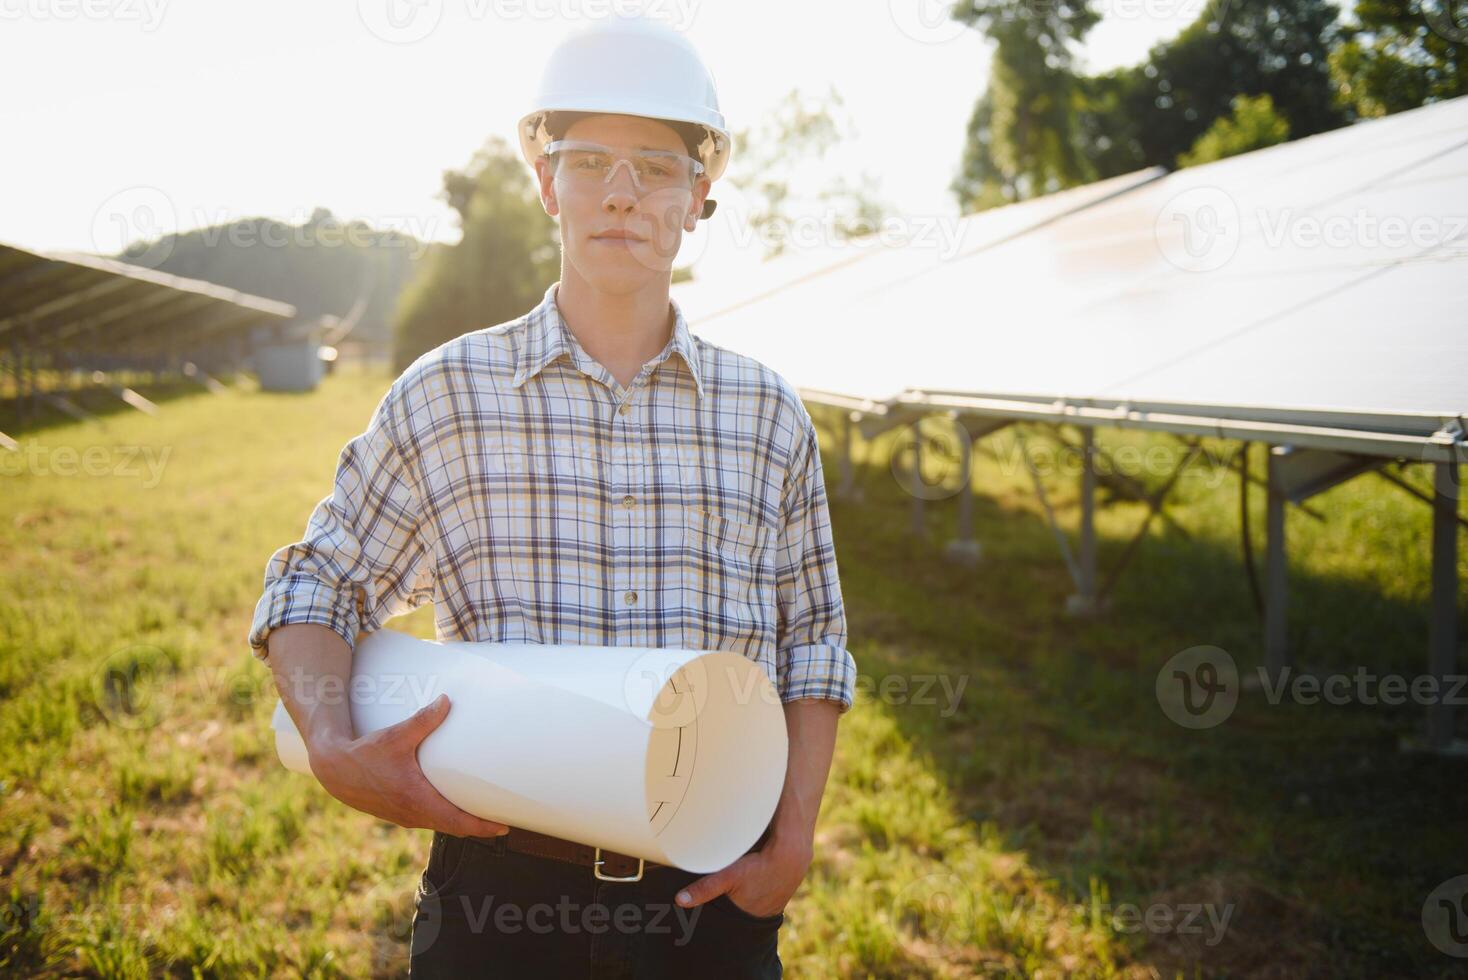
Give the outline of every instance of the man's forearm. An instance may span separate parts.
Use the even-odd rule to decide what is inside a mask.
[[[839,703],[823,699],[801,699],[785,703],[784,709],[789,740],[789,753],[784,788],[774,816],[768,847],[808,858],[813,846],[813,839],[821,801],[833,757],[840,707]]]
[[[268,659],[281,698],[309,751],[331,743],[355,738],[347,692],[352,658],[351,649],[335,630],[318,624],[301,623],[276,627],[267,636]]]

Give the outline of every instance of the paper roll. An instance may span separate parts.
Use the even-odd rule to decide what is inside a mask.
[[[334,692],[309,677],[291,681],[298,697],[348,697],[355,733],[360,736],[400,722],[445,692],[453,703],[447,718],[419,745],[418,762],[428,780],[448,801],[477,816],[701,873],[723,869],[750,849],[770,822],[784,785],[788,748],[783,706],[763,668],[740,654],[650,648],[499,643],[436,643],[381,629],[358,640],[347,690]],[[272,723],[280,760],[290,770],[311,774],[305,745],[284,705],[278,702]]]

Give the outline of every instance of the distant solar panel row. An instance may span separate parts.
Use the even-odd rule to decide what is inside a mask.
[[[98,257],[75,253],[39,253],[0,243],[0,351],[17,348],[66,356],[101,355],[150,356],[202,347],[240,336],[263,325],[284,324],[297,317],[293,305],[261,298],[203,281],[184,278]]]

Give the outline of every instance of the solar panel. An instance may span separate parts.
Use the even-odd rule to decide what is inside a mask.
[[[884,402],[913,391],[1172,405],[1196,413],[1288,421],[1319,413],[1351,426],[1424,434],[1468,408],[1468,98],[1462,98],[1151,179],[1124,180],[1089,198],[1067,191],[1076,207],[1046,207],[1047,198],[973,215],[964,239],[988,242],[957,257],[915,256],[910,249],[871,250],[861,261],[789,282],[739,304],[723,296],[724,310],[684,306],[696,335],[763,360],[802,389]]]
[[[712,273],[708,278],[677,284],[672,293],[697,333],[718,344],[714,336],[733,337],[728,328],[713,322],[738,314],[756,303],[809,305],[848,298],[853,289],[865,291],[890,286],[964,259],[1100,201],[1163,175],[1161,168],[1153,168],[1002,208],[953,219],[953,227],[945,233],[930,232],[926,221],[914,218],[890,237],[877,234],[855,239],[829,241],[814,247],[793,250],[735,276]],[[734,348],[757,357],[749,347],[752,342],[776,350],[788,336],[789,322],[753,336],[742,331]],[[908,239],[900,244],[888,244],[902,235]]]
[[[89,352],[156,353],[267,324],[285,324],[296,317],[294,306],[200,280],[189,279],[97,256],[59,252],[33,252],[0,242],[0,343],[8,343],[23,335],[26,348],[70,353],[82,348]]]

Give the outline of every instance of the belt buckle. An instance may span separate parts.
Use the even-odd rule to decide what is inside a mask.
[[[601,848],[596,846],[593,867],[595,879],[612,882],[633,882],[641,880],[643,875],[645,860],[640,857],[636,874],[632,876],[610,876],[603,873],[600,869],[605,860],[601,857]]]

